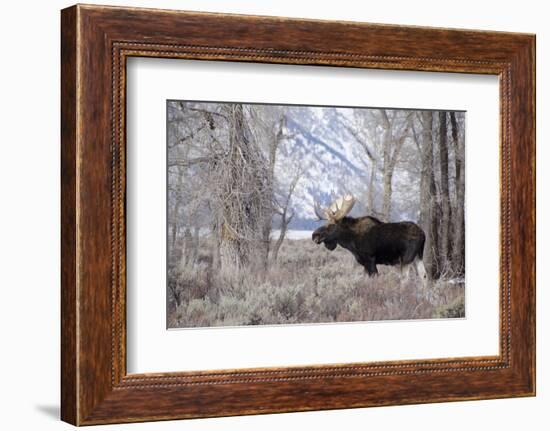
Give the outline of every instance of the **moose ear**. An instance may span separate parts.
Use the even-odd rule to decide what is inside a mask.
[[[337,244],[336,241],[325,241],[324,244],[327,249],[331,251],[332,251],[336,248]]]

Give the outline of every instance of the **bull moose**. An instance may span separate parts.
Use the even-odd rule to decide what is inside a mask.
[[[422,229],[415,223],[406,221],[391,223],[385,223],[372,216],[365,216],[356,218],[347,216],[355,204],[355,198],[350,193],[337,199],[327,208],[323,210],[315,203],[315,212],[318,218],[327,221],[325,225],[315,230],[312,235],[312,240],[318,244],[324,243],[325,247],[332,252],[338,245],[350,251],[360,265],[364,267],[369,276],[378,275],[377,265],[398,265],[402,268],[406,265],[413,264],[418,275],[425,283],[427,275],[423,262],[423,252],[425,241],[425,235]]]

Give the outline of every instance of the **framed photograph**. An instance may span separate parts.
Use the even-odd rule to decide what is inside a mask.
[[[61,42],[62,56],[62,347],[61,416],[68,423],[83,425],[528,396],[535,395],[535,35],[81,5],[62,10]]]

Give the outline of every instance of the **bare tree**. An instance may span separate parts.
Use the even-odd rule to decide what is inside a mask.
[[[391,213],[392,191],[392,182],[395,169],[403,145],[408,136],[411,114],[403,111],[380,109],[379,112],[384,131],[383,136],[383,164],[382,168],[383,178],[383,196],[382,217],[384,221],[389,221]]]
[[[351,135],[362,150],[362,157],[359,157],[368,173],[368,179],[366,191],[365,207],[367,212],[375,216],[381,216],[375,204],[375,189],[377,173],[379,169],[380,161],[379,151],[381,138],[379,123],[377,116],[370,110],[354,110],[351,124],[345,119],[340,118],[348,133]]]
[[[459,134],[459,127],[455,112],[450,112],[451,130],[455,159],[455,203],[453,237],[453,250],[452,257],[455,273],[460,274],[464,274],[465,238],[464,220],[465,188],[464,150],[464,133]]]
[[[194,144],[201,141],[206,128],[200,113],[191,112],[186,105],[178,103],[168,105],[168,150],[169,154],[168,167],[168,220],[169,244],[175,252],[169,254],[169,265],[176,265],[181,263],[185,266],[194,264],[198,255],[199,230],[202,225],[200,214],[203,202],[201,198],[202,187],[196,178],[198,173],[208,173],[209,166],[208,164],[209,158],[196,155]],[[191,235],[192,241],[188,241],[188,234]]]
[[[433,148],[433,135],[432,131],[433,115],[432,111],[422,111],[419,117],[421,130],[421,162],[422,168],[421,172],[420,199],[420,223],[425,233],[426,237],[423,260],[428,274],[433,279],[437,274],[437,232],[435,208],[436,192],[434,171]]]
[[[222,217],[220,253],[222,268],[226,270],[238,269],[248,265],[265,266],[263,260],[266,254],[261,252],[265,247],[263,235],[264,219],[271,215],[271,196],[267,196],[269,189],[266,160],[251,136],[245,118],[244,110],[242,104],[233,104],[225,106],[229,119],[229,151],[226,159],[219,169],[225,169],[221,186]],[[259,250],[261,259],[257,259]]]
[[[273,248],[272,255],[272,261],[277,262],[279,251],[287,233],[288,227],[294,217],[295,214],[290,207],[291,200],[294,193],[295,189],[303,174],[303,169],[298,169],[295,173],[291,181],[283,201],[281,204],[276,203],[275,210],[276,214],[279,215],[281,220],[280,225],[280,229],[278,238]]]
[[[449,169],[448,162],[449,158],[447,140],[447,111],[439,111],[439,149],[440,171],[440,187],[442,216],[440,223],[441,230],[440,241],[441,260],[446,263],[450,261],[451,245],[451,207],[449,193]]]
[[[275,173],[277,161],[277,156],[281,145],[287,137],[286,131],[286,116],[283,111],[279,107],[271,106],[259,106],[257,105],[250,108],[250,125],[251,131],[257,141],[261,142],[267,155],[267,167],[266,178],[264,188],[264,194],[266,198],[266,206],[270,200],[270,206],[264,213],[262,231],[263,246],[261,259],[265,270],[267,269],[270,254],[272,253],[271,246],[271,236],[273,221],[273,216],[279,212],[279,208],[275,197],[278,184]]]

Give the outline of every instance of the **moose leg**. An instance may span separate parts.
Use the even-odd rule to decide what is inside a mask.
[[[422,259],[418,258],[416,258],[414,262],[416,272],[422,281],[423,287],[424,288],[428,287],[429,280],[428,279],[428,275],[424,265]]]
[[[399,270],[399,284],[401,287],[405,286],[408,282],[410,278],[410,266],[409,264],[405,264],[402,257],[399,260],[398,265],[397,263]]]
[[[366,259],[365,268],[369,276],[376,275],[378,275],[375,259],[374,257],[370,257]]]
[[[411,264],[407,264],[405,268],[405,276],[407,280],[410,280],[411,278]],[[413,270],[414,272],[414,269]]]
[[[427,277],[427,273],[424,265],[422,260],[418,258],[417,258],[414,263],[415,263],[415,267],[418,274],[421,279],[426,279]]]

